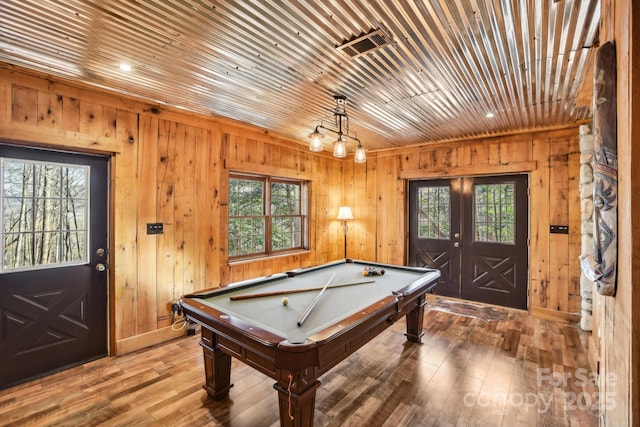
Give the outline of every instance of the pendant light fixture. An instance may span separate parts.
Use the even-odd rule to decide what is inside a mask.
[[[334,148],[333,153],[334,157],[339,158],[343,158],[347,155],[346,148],[346,139],[343,134],[338,137],[334,143]]]
[[[366,152],[359,140],[355,151],[354,160],[355,163],[365,163],[366,161]]]
[[[310,151],[315,152],[323,151],[324,147],[322,140],[325,136],[320,130],[321,129],[337,134],[337,138],[334,142],[333,153],[334,157],[339,158],[344,158],[347,154],[347,143],[348,139],[354,140],[357,144],[355,150],[354,163],[362,163],[366,162],[366,151],[361,142],[357,137],[349,132],[349,117],[346,111],[347,98],[343,95],[335,95],[334,98],[336,105],[333,111],[334,124],[334,128],[328,127],[324,125],[324,120],[307,136],[311,139],[309,147]]]

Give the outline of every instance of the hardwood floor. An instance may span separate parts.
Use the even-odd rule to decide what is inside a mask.
[[[531,318],[525,313],[431,298],[431,309],[425,313],[425,334],[422,344],[407,344],[404,335],[404,321],[400,321],[322,377],[316,400],[315,426],[597,426],[597,388],[593,383],[586,356],[586,335],[575,326]],[[277,398],[273,380],[234,360],[232,367],[233,387],[227,400],[216,402],[208,398],[202,387],[204,377],[199,337],[191,336],[116,358],[105,358],[0,392],[0,425],[7,426],[149,426],[279,426]]]

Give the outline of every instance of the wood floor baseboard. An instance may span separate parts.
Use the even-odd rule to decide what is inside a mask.
[[[535,307],[531,307],[530,310],[531,315],[537,318],[555,321],[565,323],[578,323],[580,319],[578,313],[572,313],[564,312],[542,308]]]
[[[171,340],[172,339],[186,335],[186,329],[184,328],[176,330],[171,326],[170,326],[120,340],[116,340],[115,347],[112,352],[113,355],[118,356],[122,355]]]

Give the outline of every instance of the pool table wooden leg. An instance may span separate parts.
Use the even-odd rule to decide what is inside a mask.
[[[424,306],[427,304],[424,293],[416,300],[414,308],[406,314],[406,336],[408,341],[420,343],[423,335]]]
[[[202,386],[212,398],[216,400],[220,400],[226,397],[229,393],[229,389],[233,386],[230,382],[231,360],[231,356],[225,353],[217,347],[217,335],[211,331],[203,327],[201,330],[202,335],[201,344],[203,351],[206,384]]]
[[[305,370],[294,372],[281,371],[279,374],[280,380],[274,386],[278,393],[280,420],[281,427],[312,427],[314,418],[316,389],[319,387],[320,383],[313,375],[309,376],[309,371],[314,369]]]

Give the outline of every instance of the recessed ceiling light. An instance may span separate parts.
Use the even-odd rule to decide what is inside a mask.
[[[119,69],[122,71],[128,72],[132,71],[132,67],[130,64],[124,63],[120,63],[119,65]]]
[[[490,112],[486,113],[485,117],[487,118],[491,118],[495,117],[495,114],[493,112]]]

